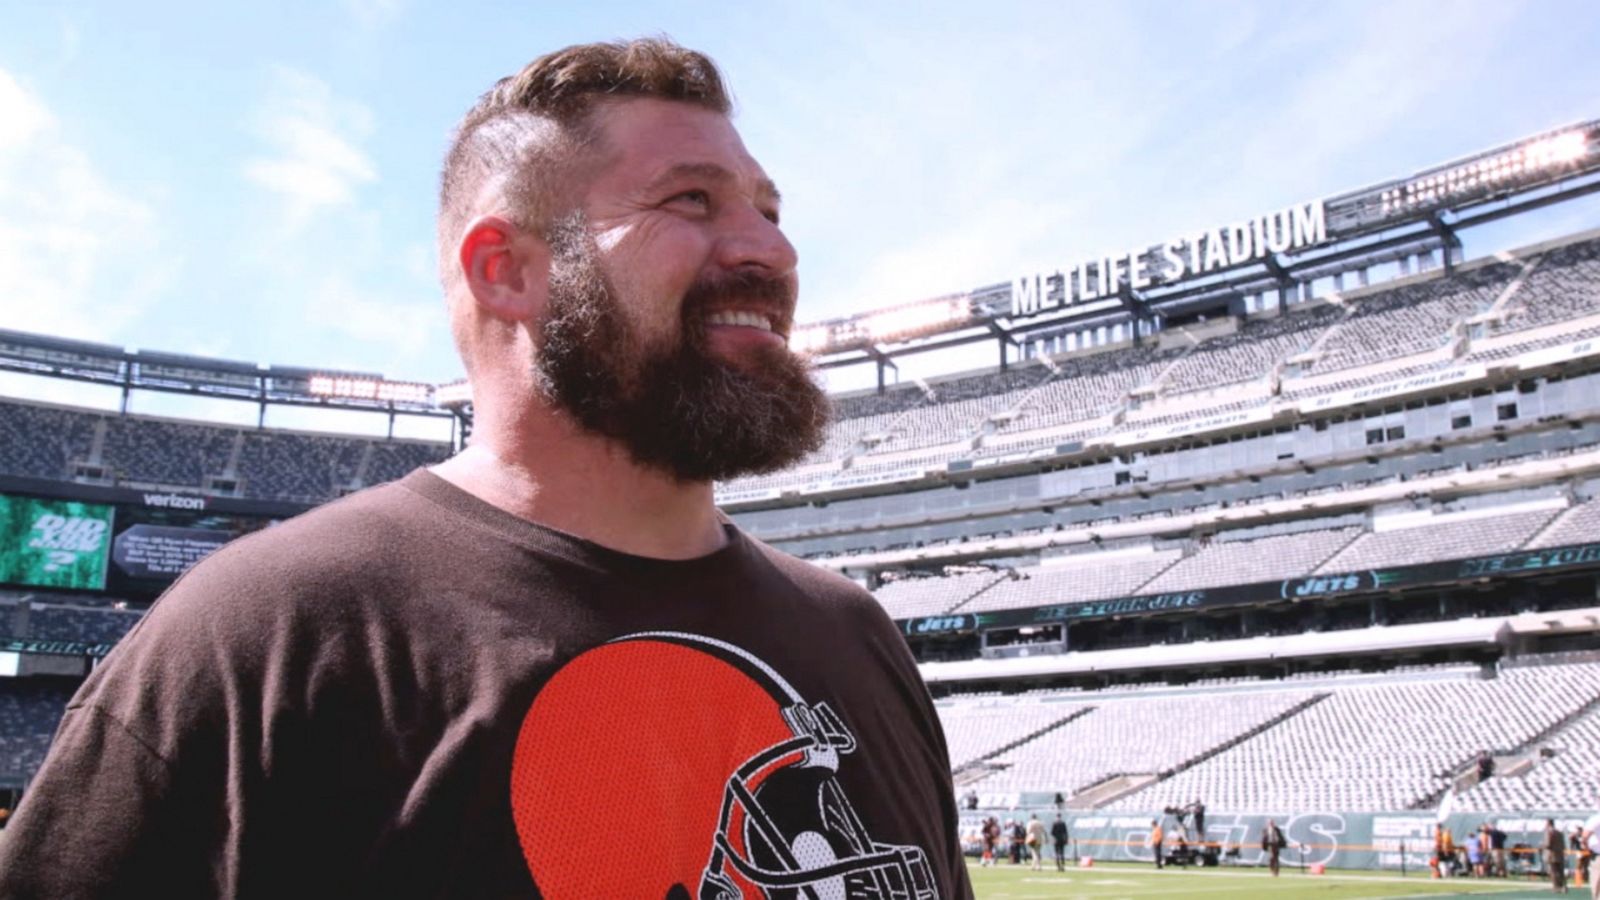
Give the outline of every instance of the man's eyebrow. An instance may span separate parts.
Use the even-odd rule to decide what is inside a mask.
[[[737,175],[725,167],[715,163],[702,162],[675,164],[649,183],[650,189],[658,189],[673,181],[685,178],[699,178],[719,182],[735,182],[739,180]],[[756,192],[758,197],[776,203],[781,202],[781,194],[773,181],[768,177],[763,176],[756,181]]]

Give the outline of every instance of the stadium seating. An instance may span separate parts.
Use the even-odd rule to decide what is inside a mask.
[[[1445,521],[1419,521],[1404,529],[1364,534],[1316,570],[1326,573],[1349,572],[1424,561],[1485,555],[1517,549],[1554,517],[1554,511],[1542,510]]]
[[[1554,547],[1595,541],[1600,535],[1600,497],[1575,506],[1562,513],[1553,520],[1525,546],[1530,549]]]
[[[1146,809],[1175,797],[1203,797],[1215,809],[1268,809],[1396,810],[1437,803],[1458,769],[1467,765],[1480,750],[1502,751],[1516,748],[1575,713],[1596,697],[1600,663],[1505,668],[1495,678],[1414,679],[1393,678],[1332,689],[1327,699],[1209,759],[1112,805],[1112,809]],[[1229,696],[1204,698],[1214,711],[1237,701]]]
[[[1510,774],[1499,774],[1480,782],[1456,797],[1455,806],[1457,810],[1496,812],[1508,810],[1591,809],[1600,795],[1600,707],[1595,707],[1570,721],[1537,744],[1537,752],[1531,755],[1531,769]]]
[[[1348,572],[1585,542],[1600,534],[1600,500],[1592,500],[1564,512],[1546,509],[1504,511],[1492,505],[1417,520],[1405,528],[1374,532],[1345,524],[1351,517],[1304,521],[1261,529],[1243,528],[1220,532],[1204,540],[1165,541],[1160,550],[1147,543],[1108,552],[1080,552],[1050,560],[1048,564],[1016,567],[1009,577],[976,578],[969,575],[956,579],[931,575],[886,583],[874,593],[894,617],[905,618],[949,612],[982,612],[1084,602],[1119,597],[1189,591],[1228,585]],[[1154,534],[1174,518],[1158,512],[1148,517]],[[1260,532],[1287,529],[1290,533],[1266,534]]]
[[[1299,577],[1311,571],[1355,538],[1359,532],[1354,529],[1342,528],[1258,538],[1254,540],[1214,540],[1143,586],[1139,593],[1164,593],[1194,590],[1225,585]]]
[[[41,764],[65,707],[77,687],[75,680],[54,678],[0,678],[0,786],[18,787],[26,783]]]
[[[1178,689],[1161,683],[1096,691],[1036,691],[1022,697],[958,696],[939,701],[938,712],[951,740],[956,771],[980,776],[964,781],[983,795],[1072,795],[1116,775],[1144,774],[1168,776],[1111,802],[1108,810],[1143,811],[1203,798],[1213,810],[1398,810],[1433,807],[1481,749],[1500,754],[1540,747],[1554,751],[1524,776],[1491,778],[1458,797],[1459,808],[1491,810],[1586,809],[1600,780],[1600,662],[1506,665],[1493,672],[1462,666],[1401,666],[1378,675],[1327,672],[1280,680],[1222,679]]]
[[[984,760],[998,771],[973,785],[980,793],[1034,791],[1063,793],[1066,797],[1115,775],[1168,772],[1261,727],[1314,698],[1308,691],[1273,691],[1230,695],[1224,703],[1202,694],[1112,699],[1097,703],[1090,712],[1021,745]]]
[[[894,618],[908,618],[939,614],[958,606],[974,595],[1005,579],[1006,574],[986,571],[939,577],[913,578],[890,582],[875,591],[876,598]]]
[[[1210,391],[1237,382],[1258,379],[1270,373],[1279,362],[1306,349],[1343,314],[1341,308],[1325,303],[1302,312],[1280,314],[1274,317],[1247,321],[1233,334],[1209,340],[1175,363],[1167,373],[1163,388],[1170,394],[1202,390]]]
[[[87,643],[115,643],[143,616],[143,610],[125,608],[101,598],[91,597],[40,595],[12,592],[0,592],[0,639],[63,641]]]
[[[101,452],[103,465],[110,470],[118,481],[184,487],[203,485],[206,477],[224,475],[230,463],[238,431],[218,427],[121,416],[108,416],[101,419],[105,424],[105,439]]]
[[[1048,368],[1029,361],[1005,370],[931,383],[931,395],[913,384],[852,395],[836,402],[836,419],[825,447],[809,459],[812,464],[854,456],[856,465],[872,465],[872,458],[939,446],[944,460],[979,460],[1042,449],[1118,429],[1120,421],[1143,427],[1269,405],[1276,397],[1300,399],[1402,379],[1470,361],[1495,359],[1600,334],[1593,291],[1600,274],[1600,240],[1580,240],[1515,262],[1488,260],[1448,274],[1435,270],[1391,285],[1363,288],[1333,302],[1296,302],[1283,312],[1242,319],[1237,328],[1194,342],[1155,340],[1059,357]],[[1468,323],[1494,310],[1500,326],[1475,336]],[[1243,400],[1229,386],[1247,382],[1259,383],[1266,393]],[[1147,389],[1155,401],[1135,409],[1129,398],[1136,389]],[[804,474],[785,479],[763,476],[764,485],[802,485]],[[724,486],[731,491],[743,490],[743,479]]]
[[[50,479],[65,479],[71,476],[70,466],[75,461],[88,459],[95,431],[95,418],[75,411],[8,401],[0,402],[0,471],[11,474]]]
[[[1179,558],[1177,550],[1130,554],[1105,553],[1082,554],[1064,559],[1055,565],[1029,567],[1017,570],[1015,578],[1000,581],[991,589],[952,610],[959,612],[981,612],[1001,609],[1035,607],[1061,603],[1075,603],[1131,595]]]
[[[1600,294],[1600,241],[1575,243],[1553,249],[1536,260],[1535,266],[1516,295],[1509,299],[1508,317],[1503,331],[1520,331],[1600,313]]]
[[[442,461],[451,453],[447,445],[427,441],[391,440],[254,429],[49,407],[0,399],[0,473],[69,481],[75,476],[74,463],[98,466],[107,480],[119,484],[201,490],[214,477],[230,478],[240,486],[237,494],[249,498],[308,503],[322,503],[349,489],[396,479],[416,468]]]
[[[979,698],[956,703],[940,703],[936,708],[946,739],[953,768],[959,769],[965,764],[985,757],[1082,712],[1087,707],[1073,703],[1048,703]]]

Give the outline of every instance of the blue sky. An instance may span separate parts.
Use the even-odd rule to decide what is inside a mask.
[[[1600,10],[1592,2],[1066,3],[500,3],[387,0],[271,4],[0,2],[0,327],[250,361],[377,371],[395,378],[444,382],[458,376],[432,266],[435,174],[450,127],[481,91],[537,54],[574,42],[662,32],[715,56],[732,82],[744,140],[785,192],[785,226],[801,253],[804,322],[961,290],[1364,185],[1574,120],[1600,117]],[[1600,224],[1592,202],[1469,240],[1469,254]],[[50,392],[11,380],[6,393]]]

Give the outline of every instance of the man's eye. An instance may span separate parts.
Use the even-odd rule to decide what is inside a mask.
[[[709,207],[711,200],[709,193],[703,190],[697,189],[683,192],[672,197],[668,202],[677,203],[687,203],[703,207]]]

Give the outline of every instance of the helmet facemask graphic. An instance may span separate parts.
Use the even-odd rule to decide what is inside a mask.
[[[775,898],[934,900],[934,881],[921,849],[873,842],[835,778],[841,756],[855,751],[855,740],[841,720],[823,703],[812,706],[799,701],[781,712],[797,737],[762,751],[744,764],[728,781],[712,856],[701,883],[699,900],[733,900],[747,896],[736,883],[740,879],[761,891],[753,896]]]

